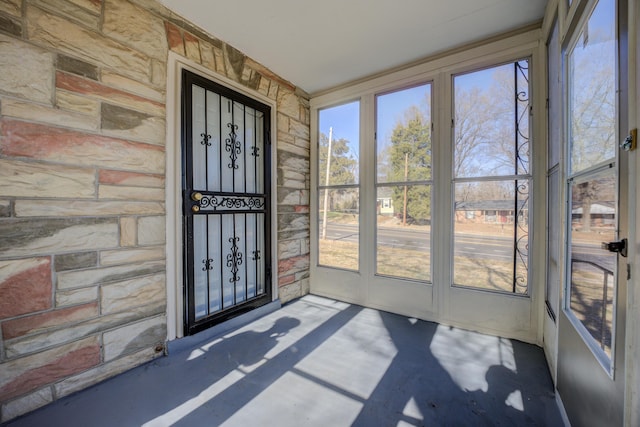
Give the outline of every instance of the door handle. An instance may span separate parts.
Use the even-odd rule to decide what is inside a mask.
[[[626,238],[619,241],[609,242],[602,242],[601,248],[610,251],[608,252],[613,252],[618,253],[624,257],[627,257],[627,240]]]
[[[192,192],[190,197],[192,201],[197,202],[197,204],[192,205],[191,208],[192,212],[195,213],[199,212],[200,210],[199,202],[203,199],[203,195],[199,192]]]

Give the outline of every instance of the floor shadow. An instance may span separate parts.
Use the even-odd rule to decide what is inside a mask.
[[[223,423],[234,415],[283,376],[294,369],[295,365],[304,359],[345,325],[361,311],[362,307],[352,305],[334,315],[326,321],[299,339],[292,345],[269,360],[258,368],[249,373],[240,380],[227,387],[213,399],[182,418],[173,425],[189,427],[199,425],[218,425]],[[275,420],[255,420],[258,425],[277,425]]]
[[[240,426],[251,425],[288,427],[311,426],[519,426],[524,425],[561,426],[561,420],[554,398],[552,385],[541,349],[524,343],[476,334],[427,322],[316,297],[298,301],[237,331],[184,352],[156,360],[6,424],[10,426],[96,426]],[[500,363],[496,356],[496,343],[507,348],[513,363]],[[509,396],[518,392],[519,401],[510,404]],[[467,376],[479,381],[463,381]]]
[[[57,401],[52,404],[2,425],[4,427],[27,427],[45,426],[49,427],[154,426],[183,425],[219,425],[232,415],[290,368],[299,360],[307,355],[360,311],[360,307],[350,307],[343,311],[337,311],[298,340],[295,347],[287,347],[268,361],[264,356],[277,345],[279,341],[300,325],[300,319],[285,316],[284,310],[272,323],[271,327],[260,330],[248,330],[203,344],[191,351],[186,351],[156,360]],[[265,324],[265,319],[253,323],[261,326]],[[215,413],[215,421],[209,417],[208,413]],[[303,352],[297,352],[297,348],[304,348]],[[242,370],[251,370],[243,375]]]
[[[470,370],[463,366],[459,368],[469,371],[469,375],[475,375],[486,369],[486,373],[483,377],[488,389],[466,390],[456,383],[431,350],[431,343],[437,331],[438,325],[381,312],[382,319],[398,352],[373,392],[365,403],[352,426],[563,426],[554,398],[553,389],[541,349],[527,344],[506,340],[513,344],[513,353],[516,367],[524,366],[521,373],[500,364],[484,367],[479,363]],[[482,359],[483,348],[478,347],[478,358]]]

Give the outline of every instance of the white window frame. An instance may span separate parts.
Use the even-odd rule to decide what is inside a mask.
[[[360,270],[351,274],[338,274],[334,269],[318,266],[318,254],[316,245],[311,245],[311,292],[355,303],[431,320],[497,333],[531,342],[540,342],[541,330],[538,325],[544,302],[544,275],[531,264],[529,278],[529,299],[513,295],[507,303],[504,317],[480,326],[472,320],[453,316],[450,311],[452,280],[452,227],[451,154],[452,86],[452,76],[525,58],[530,58],[531,100],[544,99],[544,87],[541,79],[545,74],[544,62],[540,60],[544,53],[538,28],[459,51],[311,97],[311,207],[312,241],[318,238],[318,217],[317,164],[318,110],[360,98],[360,188],[362,212],[371,206],[375,213],[375,95],[429,82],[432,82],[432,119],[434,126],[432,137],[433,181],[432,200],[432,222],[440,225],[432,228],[431,243],[448,260],[448,266],[434,266],[438,262],[432,262],[431,283],[418,282],[424,290],[413,288],[404,280],[386,277],[375,277],[375,256],[370,248],[374,248],[375,215],[361,215],[360,228]],[[544,103],[533,101],[534,118],[531,123],[531,141],[541,141],[544,134],[544,120],[538,119],[544,115]],[[535,205],[535,200],[544,200],[545,186],[534,186],[531,193],[531,230],[539,225],[533,219],[545,214],[544,204]],[[531,156],[532,180],[543,183],[546,169],[537,166],[546,164],[544,149],[534,149]],[[380,293],[375,282],[382,279],[398,293],[404,293],[414,297],[414,301],[408,302],[399,297]],[[544,254],[544,240],[532,238],[530,254]],[[504,319],[516,317],[515,326],[500,326]],[[384,294],[391,300],[388,304],[377,298]]]
[[[571,278],[572,272],[570,266],[571,240],[571,203],[567,200],[568,206],[565,213],[565,243],[562,248],[565,254],[563,297],[561,309],[607,375],[613,379],[615,371],[617,323],[619,306],[618,296],[618,288],[619,276],[622,272],[618,270],[618,263],[615,264],[613,306],[611,340],[611,356],[607,355],[581,321],[574,313],[571,307]],[[565,142],[563,146],[564,159],[559,162],[565,167],[565,173],[562,177],[564,197],[568,199],[571,194],[571,183],[575,178],[582,179],[586,177],[593,177],[592,171],[604,170],[606,164],[611,163],[612,159],[608,159],[578,172],[571,170],[570,124],[569,119],[570,98],[569,75],[569,56],[578,43],[582,30],[590,19],[598,4],[598,0],[589,0],[585,10],[581,11],[581,16],[571,34],[565,47],[562,51],[563,100],[562,107],[564,121],[563,138]],[[616,177],[616,206],[619,207],[620,153],[617,146],[613,159]],[[616,106],[616,132],[615,141],[620,141],[619,112]],[[615,86],[616,94],[619,89],[618,57],[616,54],[616,79]],[[574,14],[580,1],[574,0],[569,12]],[[616,50],[619,46],[617,17],[616,18]],[[616,224],[616,237],[617,239],[620,225]],[[619,104],[618,94],[616,96],[615,105]]]

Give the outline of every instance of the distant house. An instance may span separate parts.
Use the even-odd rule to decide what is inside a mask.
[[[456,202],[455,207],[455,220],[459,223],[482,223],[509,224],[514,222],[514,217],[517,210],[520,216],[519,221],[528,219],[528,204],[526,199],[524,200],[518,200],[517,204],[518,208],[516,209],[515,201],[511,200],[493,200],[471,201],[464,201]]]
[[[395,213],[392,196],[394,191],[389,187],[380,187],[377,189],[376,210],[378,215],[393,216]]]
[[[376,202],[377,210],[377,214],[387,216],[393,216],[394,212],[393,201],[391,197],[378,197]]]
[[[611,226],[615,225],[615,209],[612,202],[604,202],[600,203],[595,203],[590,205],[589,211],[591,224],[598,226]],[[572,210],[572,223],[580,223],[583,218],[583,206],[575,204]]]

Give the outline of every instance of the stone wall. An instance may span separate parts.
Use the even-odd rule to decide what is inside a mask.
[[[278,286],[282,302],[308,293],[309,241],[309,120],[308,96],[232,47],[208,35],[151,0],[0,0],[0,409],[3,422],[163,354],[166,336],[165,221],[165,109],[167,56],[170,49],[277,102],[277,180]]]

